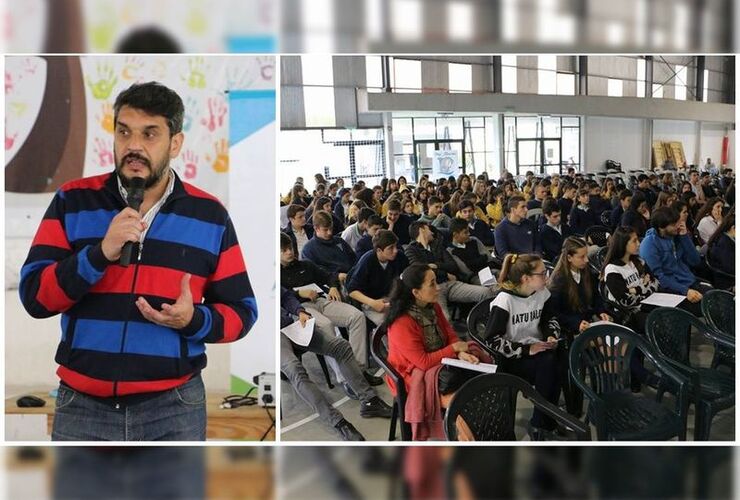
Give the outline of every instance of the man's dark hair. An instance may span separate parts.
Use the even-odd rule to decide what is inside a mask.
[[[290,204],[287,210],[287,215],[288,219],[293,219],[298,213],[306,211],[306,207],[296,204]]]
[[[435,195],[432,196],[431,195],[427,201],[427,206],[429,206],[440,203],[443,203],[441,199],[437,196],[433,196]]]
[[[468,223],[465,219],[457,218],[453,218],[450,224],[449,230],[451,234],[455,234],[460,232],[468,228]]]
[[[172,54],[181,53],[182,49],[174,38],[159,28],[152,26],[136,29],[129,33],[125,38],[121,40],[115,50],[118,53],[124,54],[141,53],[167,53]]]
[[[285,250],[289,247],[292,247],[292,241],[286,233],[282,232],[280,234],[280,247],[281,251]]]
[[[458,206],[458,211],[461,211],[467,208],[473,208],[474,211],[475,209],[475,205],[469,200],[463,200]]]
[[[317,228],[333,228],[333,221],[332,217],[330,213],[322,210],[318,210],[313,215],[313,226]]]
[[[665,229],[668,225],[677,223],[680,217],[679,213],[672,207],[665,206],[657,209],[653,212],[650,219],[651,227],[657,230],[661,229]]]
[[[631,190],[627,189],[623,189],[619,194],[619,200],[622,201],[629,197],[633,196],[633,192]]]
[[[380,216],[376,214],[372,214],[369,218],[368,216],[367,223],[368,227],[377,226],[382,226],[383,224],[383,220]]]
[[[392,231],[384,229],[380,229],[375,235],[372,240],[374,250],[382,250],[392,245],[396,245],[398,241],[397,237]]]
[[[546,198],[543,202],[542,206],[543,214],[548,215],[548,216],[556,212],[561,212],[562,210],[558,204],[556,199],[552,198]]]
[[[647,175],[645,174],[641,174],[637,177],[638,183],[640,183],[644,182],[644,181],[649,179]]]
[[[375,211],[371,208],[365,207],[360,210],[358,216],[357,220],[361,223],[366,221],[375,214]]]
[[[410,224],[409,229],[409,235],[412,240],[416,240],[422,227],[427,227],[430,225],[424,221],[416,220]]]
[[[513,196],[508,200],[506,208],[507,208],[507,212],[509,212],[517,207],[521,202],[525,202],[524,196],[520,196],[516,195],[518,196]]]
[[[114,123],[118,124],[118,115],[123,106],[127,106],[154,116],[161,116],[166,119],[170,134],[172,136],[182,131],[184,116],[184,103],[178,94],[172,90],[156,81],[132,85],[118,95],[114,104]]]
[[[402,210],[401,203],[397,200],[393,200],[389,201],[387,207],[388,211],[396,211],[401,212]]]

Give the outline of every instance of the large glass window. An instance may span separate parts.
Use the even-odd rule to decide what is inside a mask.
[[[448,63],[448,69],[449,91],[452,93],[468,93],[472,92],[472,66],[469,64]]]
[[[686,100],[687,92],[687,81],[688,69],[686,65],[676,65],[675,88],[675,99],[680,100]]]
[[[560,173],[570,167],[580,170],[580,117],[544,116],[504,116],[504,166],[507,171],[515,175],[522,175],[527,171],[532,171],[538,174],[547,174]]]
[[[502,65],[502,69],[501,73],[502,77],[502,93],[517,93],[517,56],[507,55],[501,56]]]
[[[421,61],[415,60],[393,58],[393,77],[392,84],[394,92],[400,92],[417,93],[421,92],[422,87],[421,70]]]
[[[379,56],[366,56],[365,60],[366,62],[366,84],[369,92],[377,92],[383,90],[382,75],[382,58]]]
[[[557,94],[557,56],[551,55],[546,55],[542,56],[538,56],[538,94],[543,95],[553,95]]]
[[[607,84],[607,95],[613,97],[623,97],[623,81],[620,79],[613,79],[609,78]]]
[[[637,59],[637,97],[645,97],[645,91],[646,69],[646,62],[644,58],[641,57]]]

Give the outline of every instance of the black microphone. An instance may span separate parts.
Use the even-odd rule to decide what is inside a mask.
[[[134,210],[138,211],[143,201],[145,188],[145,179],[140,177],[135,177],[131,179],[126,200],[129,207],[133,208]],[[120,265],[126,267],[131,263],[134,248],[138,246],[138,242],[133,242],[129,241],[124,244],[121,254],[119,262]]]

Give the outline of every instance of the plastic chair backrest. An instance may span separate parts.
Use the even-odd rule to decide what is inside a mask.
[[[729,292],[721,290],[711,290],[704,294],[701,303],[702,314],[710,326],[719,332],[734,337],[735,335],[735,308],[734,295]]]
[[[611,229],[609,227],[598,225],[592,226],[587,229],[584,235],[584,240],[585,238],[588,242],[589,238],[593,244],[598,246],[603,247],[607,246],[608,240],[611,233]]]
[[[485,348],[485,345],[483,341],[483,335],[490,312],[490,305],[493,299],[489,298],[480,302],[473,307],[468,314],[467,323],[468,332],[471,338],[480,344]]]
[[[690,353],[691,326],[701,327],[698,320],[692,313],[676,308],[660,307],[650,312],[646,321],[646,331],[650,341],[660,354],[680,364],[690,366],[689,351]]]

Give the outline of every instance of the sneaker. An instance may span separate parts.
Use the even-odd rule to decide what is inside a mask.
[[[337,433],[339,434],[343,441],[365,441],[364,436],[349,422],[345,419],[343,419],[334,427]]]
[[[384,382],[383,378],[374,376],[373,374],[367,371],[363,371],[363,375],[365,379],[370,386],[378,386],[383,384]]]
[[[342,381],[341,386],[347,396],[351,399],[355,400],[359,400],[359,396],[358,396],[347,382],[343,382]]]
[[[360,416],[364,418],[380,417],[383,418],[390,418],[392,413],[392,408],[379,398],[376,396],[369,400],[361,402]]]

